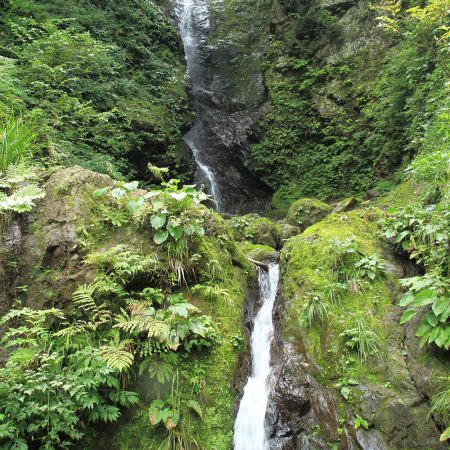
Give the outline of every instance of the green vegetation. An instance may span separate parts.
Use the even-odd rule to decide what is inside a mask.
[[[165,12],[168,2],[153,0],[55,0],[0,0],[0,447],[8,450],[34,448],[230,450],[237,394],[246,371],[247,336],[244,318],[246,292],[257,292],[254,264],[280,262],[280,286],[275,314],[277,337],[289,344],[282,350],[299,354],[285,364],[302,361],[289,376],[294,382],[310,376],[305,394],[321,398],[321,411],[314,410],[309,439],[325,439],[332,449],[346,432],[348,441],[374,427],[372,435],[394,443],[401,433],[388,428],[402,425],[393,416],[406,411],[408,428],[401,445],[412,447],[427,414],[433,419],[429,436],[449,439],[448,352],[450,348],[450,293],[449,250],[450,188],[449,17],[447,0],[363,3],[225,0],[211,4],[211,32],[207,38],[221,56],[211,72],[229,90],[231,114],[249,111],[258,120],[247,136],[252,143],[242,163],[275,191],[269,211],[278,221],[254,213],[241,216],[219,215],[207,207],[209,196],[189,184],[193,171],[180,137],[190,118],[179,36]],[[324,415],[330,423],[318,423]]]
[[[61,2],[13,1],[2,3],[0,43],[0,112],[7,116],[20,110],[25,121],[33,123],[40,159],[49,158],[48,164],[78,165],[121,178],[139,174],[142,178],[147,176],[140,168],[150,162],[170,167],[174,173],[185,176],[189,168],[180,150],[180,130],[186,118],[186,95],[182,83],[184,69],[180,61],[178,42],[174,28],[156,3],[150,1],[128,2]]]
[[[261,21],[267,20],[266,37],[257,48],[263,53],[262,68],[271,106],[256,127],[261,139],[252,146],[249,164],[262,179],[275,189],[274,206],[285,208],[299,197],[335,198],[376,188],[381,194],[392,189],[403,175],[395,170],[404,168],[421,149],[435,145],[432,130],[439,114],[446,113],[448,106],[448,4],[443,0],[426,2],[372,2],[377,13],[370,11],[367,4],[332,4],[316,2],[291,2],[279,1],[259,2],[257,12],[235,0],[235,11],[245,10],[244,16],[253,15]],[[395,4],[395,20],[384,8],[389,5]],[[389,29],[383,30],[378,24],[387,24]],[[241,17],[236,11],[236,21]]]

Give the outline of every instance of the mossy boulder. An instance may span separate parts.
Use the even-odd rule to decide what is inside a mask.
[[[294,226],[298,226],[303,230],[312,225],[320,221],[332,212],[332,207],[325,203],[317,199],[307,198],[301,198],[293,203],[289,209],[286,218],[287,223]]]
[[[400,308],[394,306],[400,293],[398,278],[402,268],[379,237],[377,222],[384,214],[381,209],[371,208],[343,213],[331,213],[324,220],[309,227],[301,235],[291,238],[281,251],[281,316],[279,328],[288,353],[301,355],[305,362],[303,370],[322,386],[309,394],[313,404],[324,388],[336,391],[337,406],[331,402],[323,402],[306,411],[301,423],[310,424],[311,420],[322,430],[324,438],[334,440],[338,431],[331,421],[321,422],[322,415],[339,416],[343,424],[340,438],[347,448],[391,448],[390,443],[399,441],[392,448],[440,448],[438,431],[434,423],[423,421],[429,411],[417,391],[404,355],[404,328],[399,324]],[[398,266],[396,270],[379,269],[372,279],[360,273],[356,265],[363,257],[376,258],[386,266]],[[363,337],[369,335],[376,346],[374,352],[358,353]],[[361,430],[355,433],[354,420],[356,416],[364,417],[370,427],[369,431]],[[299,372],[298,383],[302,385],[304,376]],[[394,417],[402,417],[401,421],[392,422]],[[317,412],[324,409],[323,414]]]
[[[187,262],[186,279],[178,286],[176,282],[178,269],[170,265],[167,248],[159,247],[153,242],[151,230],[129,216],[118,226],[105,219],[101,198],[94,198],[92,194],[99,188],[113,186],[115,182],[110,177],[77,167],[65,169],[59,169],[50,175],[45,183],[46,197],[42,200],[28,219],[28,227],[22,229],[21,248],[16,285],[25,285],[23,302],[34,309],[55,306],[65,309],[70,315],[72,293],[81,284],[90,283],[97,273],[95,266],[89,264],[87,256],[119,246],[135,251],[144,256],[154,256],[161,268],[156,274],[137,280],[144,287],[154,287],[179,291],[204,314],[211,316],[219,331],[218,341],[212,348],[183,352],[176,367],[179,373],[179,387],[186,399],[202,399],[203,421],[194,413],[185,413],[183,428],[201,447],[225,450],[231,448],[235,402],[237,396],[236,379],[247,351],[244,326],[244,302],[257,292],[256,272],[253,264],[249,262],[234,238],[230,226],[222,217],[203,205],[194,204],[182,213],[203,221],[204,235],[191,237],[186,240],[191,258]],[[149,390],[134,410],[125,412],[122,420],[101,431],[92,430],[79,447],[89,449],[138,449],[158,448],[165,437],[165,429],[151,429],[148,422],[148,407],[158,393],[150,384]],[[206,287],[214,285],[222,297],[213,300],[200,290],[191,289],[195,284]],[[192,380],[197,380],[199,386],[196,395],[192,394]]]
[[[282,230],[280,225],[267,218],[260,217],[252,220],[246,231],[250,238],[250,239],[253,244],[264,245],[269,246],[275,248],[279,248],[281,239],[281,234]]]
[[[279,254],[273,247],[262,245],[257,244],[257,245],[246,242],[247,243],[243,243],[241,247],[246,257],[258,262],[267,263],[273,262],[277,261]]]
[[[275,248],[280,248],[283,229],[281,225],[268,218],[260,216],[256,214],[249,214],[241,217],[237,216],[229,220],[229,224],[233,231],[234,237],[239,241],[247,241],[257,245],[263,245]]]

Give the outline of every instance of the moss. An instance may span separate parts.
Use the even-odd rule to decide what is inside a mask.
[[[275,248],[279,248],[280,244],[281,237],[281,233],[282,229],[280,225],[267,218],[261,218],[263,217],[252,220],[246,231],[250,239],[253,244],[257,244],[269,246]]]
[[[266,217],[261,217],[256,214],[249,214],[239,217],[234,217],[227,222],[232,229],[234,238],[239,241],[248,241],[256,245],[264,245],[276,248],[280,248],[282,239],[283,226]]]
[[[246,256],[251,259],[262,262],[273,261],[277,258],[278,253],[273,247],[262,245],[257,245],[246,242],[241,245],[242,249]]]
[[[374,281],[363,281],[362,286],[348,284],[341,292],[339,299],[334,301],[328,296],[329,285],[338,281],[334,270],[336,242],[343,242],[353,238],[357,252],[350,264],[350,269],[354,268],[354,262],[362,255],[383,257],[384,249],[377,237],[377,227],[374,222],[382,215],[381,210],[354,210],[346,214],[331,214],[325,220],[310,227],[302,234],[289,240],[281,253],[282,275],[282,291],[286,304],[284,327],[285,338],[294,341],[299,348],[306,346],[308,350],[322,370],[318,377],[327,384],[338,377],[342,356],[349,353],[346,349],[344,339],[340,335],[343,331],[354,327],[357,317],[362,314],[367,326],[377,333],[383,343],[386,337],[385,318],[391,304],[391,281],[386,274],[379,274]],[[310,329],[300,329],[299,318],[302,308],[311,296],[319,294],[324,298],[329,318],[324,325],[316,324]],[[359,365],[354,369],[362,376],[374,375],[377,369],[368,365]]]
[[[193,259],[191,267],[195,274],[194,283],[214,283],[229,293],[229,302],[209,300],[198,291],[193,291],[186,285],[182,290],[185,298],[199,309],[202,314],[210,315],[219,328],[220,334],[219,342],[211,349],[193,350],[189,353],[181,354],[177,368],[179,375],[179,388],[184,401],[191,399],[200,402],[203,412],[203,419],[199,418],[185,406],[182,409],[181,429],[185,436],[194,439],[201,448],[226,450],[231,447],[236,394],[234,383],[242,359],[247,350],[244,337],[244,304],[247,290],[256,283],[255,270],[233,238],[231,229],[221,216],[202,206],[196,206],[190,212],[193,216],[204,217],[205,235],[190,242]],[[91,439],[93,443],[85,444],[85,448],[115,449],[120,450],[131,449],[158,449],[166,434],[163,427],[151,428],[148,422],[148,408],[154,395],[146,393],[145,398],[136,410],[126,414],[123,420],[111,430],[103,430]],[[130,223],[116,231],[107,241],[109,245],[125,242],[140,242],[143,251],[151,252],[155,250],[153,243],[147,243],[148,237],[143,237]]]
[[[392,191],[388,195],[380,197],[376,199],[372,202],[373,205],[386,208],[393,207],[402,207],[408,204],[414,203],[418,202],[423,195],[424,189],[424,185],[420,183],[416,182],[410,178],[405,181],[399,185]]]
[[[307,198],[301,198],[293,203],[290,207],[286,218],[286,222],[291,225],[299,226],[304,229],[323,219],[325,217],[332,212],[332,208],[325,203],[317,199]]]

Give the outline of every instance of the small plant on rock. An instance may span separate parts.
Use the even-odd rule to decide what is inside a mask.
[[[376,276],[384,272],[385,268],[384,263],[375,255],[370,256],[365,256],[355,263],[355,267],[358,271],[359,276],[362,278],[366,277],[370,279],[370,280],[374,280]]]
[[[320,293],[311,295],[303,306],[300,317],[300,324],[307,327],[311,327],[319,323],[322,324],[328,319],[328,314],[327,303],[322,294]]]
[[[345,330],[339,335],[345,339],[345,346],[348,348],[357,352],[360,362],[364,363],[369,357],[374,356],[378,357],[381,356],[382,350],[382,343],[380,339],[374,331],[370,329],[363,318],[359,317],[356,322],[356,326],[353,328]]]

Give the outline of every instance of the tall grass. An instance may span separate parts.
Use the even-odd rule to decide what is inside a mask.
[[[35,136],[34,132],[25,124],[21,116],[17,117],[13,114],[12,114],[0,120],[0,172],[5,172],[7,168],[11,165],[19,163],[27,154],[30,154],[34,144]]]

